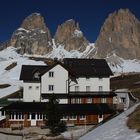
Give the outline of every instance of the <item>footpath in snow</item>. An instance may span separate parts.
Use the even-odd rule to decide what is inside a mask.
[[[135,109],[137,105],[134,106],[128,110],[124,112],[118,116],[114,118],[108,122],[107,122],[93,130],[88,133],[80,138],[79,140],[140,140],[140,133],[138,133],[133,130],[129,129],[126,125],[127,118],[128,114],[130,114]]]

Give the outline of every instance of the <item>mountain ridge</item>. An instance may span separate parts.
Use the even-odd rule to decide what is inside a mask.
[[[101,28],[99,35],[95,43],[95,45],[97,49],[97,56],[101,58],[105,58],[108,56],[113,54],[114,53],[119,56],[125,59],[140,59],[140,21],[131,13],[129,9],[121,9],[119,10],[114,12],[110,14],[109,15],[108,17]]]
[[[30,15],[24,19],[21,25],[13,34],[10,40],[3,43],[2,49],[11,46],[18,48],[17,52],[21,54],[34,55],[42,55],[49,58],[53,58],[58,57],[59,59],[67,57],[82,58],[103,58],[107,60],[110,65],[116,69],[118,68],[122,69],[125,61],[130,59],[132,63],[134,63],[140,60],[140,23],[138,19],[127,9],[121,9],[112,13],[111,13],[105,21],[102,27],[99,35],[97,39],[94,44],[89,42],[86,38],[83,33],[80,29],[79,23],[72,19],[66,21],[60,25],[59,25],[53,38],[49,29],[44,21],[44,18],[38,13],[34,13]]]

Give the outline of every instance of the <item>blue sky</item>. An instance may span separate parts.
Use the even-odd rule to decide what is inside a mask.
[[[95,42],[96,39],[99,33],[100,29],[108,15],[108,14],[113,12],[121,8],[128,8],[131,12],[135,14],[138,19],[140,19],[140,1],[138,0],[0,0],[0,42],[2,42],[8,40],[11,36],[14,31],[20,26],[23,19],[32,13],[36,12],[41,13],[41,14],[45,19],[45,21],[47,25],[51,31],[52,35],[53,36],[56,30],[57,26],[65,21],[65,20],[72,19],[76,20],[80,25],[80,27],[84,34],[90,42]]]

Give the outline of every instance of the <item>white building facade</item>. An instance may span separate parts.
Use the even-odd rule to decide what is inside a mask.
[[[94,92],[110,92],[110,80],[109,76],[105,76],[99,75],[101,76],[95,76],[91,74],[91,75],[86,76],[87,73],[88,75],[88,71],[84,73],[80,76],[74,75],[73,77],[73,70],[71,73],[71,69],[60,63],[57,63],[50,67],[50,66],[43,67],[45,66],[23,66],[23,72],[24,70],[23,77],[21,72],[21,79],[23,79],[23,101],[26,102],[38,102],[42,101],[43,102],[48,100],[42,98],[42,94],[48,96],[52,94],[68,94],[72,92],[89,92],[87,93]],[[30,69],[30,74],[27,79],[24,77],[28,77],[25,75],[26,70],[26,69]],[[68,100],[66,99],[62,99],[61,98],[60,103],[68,103]]]
[[[104,78],[90,77],[91,78],[84,77],[80,77],[82,78],[77,78],[77,84],[76,84],[73,82],[70,83],[70,92],[78,91],[81,92],[79,91],[84,92],[82,91],[86,92],[90,92],[94,91],[92,92],[106,91],[110,91],[110,80],[108,76],[108,78]]]

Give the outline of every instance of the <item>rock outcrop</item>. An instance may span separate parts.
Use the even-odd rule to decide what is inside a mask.
[[[47,53],[51,51],[52,49],[52,40],[50,32],[48,28],[45,24],[44,19],[41,15],[37,13],[34,13],[32,14],[26,18],[25,19],[21,25],[21,27],[16,30],[13,34],[10,40],[9,46],[13,46],[14,47],[19,48],[19,53],[22,54],[26,53],[27,54],[37,54],[42,55]]]
[[[58,26],[56,33],[54,38],[57,45],[57,46],[59,45],[63,45],[64,47],[67,51],[76,50],[81,51],[81,52],[85,50],[87,45],[88,45],[89,42],[87,40],[84,36],[81,30],[80,29],[79,24],[77,23],[72,19],[70,20],[68,20],[62,24]]]
[[[125,59],[140,59],[140,23],[138,19],[127,9],[120,9],[120,10],[109,15],[109,17],[107,18],[100,31],[100,33],[95,43],[95,46],[97,50],[97,56],[95,56],[101,58],[105,58],[108,56],[112,55],[113,53]]]

